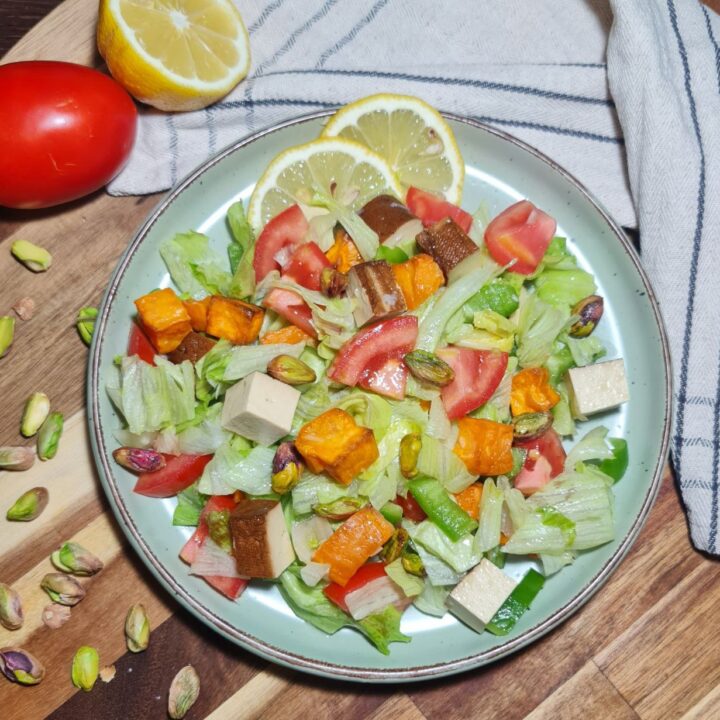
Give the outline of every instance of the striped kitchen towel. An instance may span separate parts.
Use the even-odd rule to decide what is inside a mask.
[[[719,308],[720,244],[710,236],[720,228],[719,183],[720,161],[720,18],[694,0],[449,0],[235,0],[249,29],[253,64],[250,76],[224,100],[202,111],[178,115],[143,110],[136,147],[128,165],[109,187],[116,194],[143,194],[169,188],[206,158],[242,136],[287,118],[320,109],[332,108],[379,91],[416,94],[441,109],[472,117],[505,130],[536,146],[570,171],[598,197],[622,225],[640,228],[643,260],[657,291],[669,330],[674,367],[676,415],[673,433],[673,458],[696,547],[717,553],[720,419],[720,314]]]

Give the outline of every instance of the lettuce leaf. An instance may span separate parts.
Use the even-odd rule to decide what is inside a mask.
[[[291,344],[245,345],[233,347],[229,354],[222,377],[223,382],[235,382],[255,372],[265,372],[268,364],[272,359],[282,354],[289,355],[296,358],[300,356],[305,348],[305,342]]]
[[[199,492],[197,488],[197,483],[193,483],[191,486],[177,494],[177,504],[173,514],[172,525],[177,526],[198,526],[200,515],[208,497]]]
[[[568,454],[565,461],[565,471],[572,471],[577,463],[595,460],[605,460],[613,457],[613,450],[606,441],[608,430],[603,426],[598,426],[587,433],[578,441]]]
[[[305,468],[298,484],[291,490],[293,508],[296,513],[301,515],[311,512],[313,505],[332,502],[343,497],[358,497],[358,484],[355,480],[348,486],[341,485],[327,476],[313,473]]]
[[[370,615],[359,621],[354,622],[353,626],[360,630],[375,646],[384,655],[389,655],[389,644],[393,642],[407,643],[411,641],[410,637],[400,632],[401,613],[393,606],[389,605],[382,611]]]
[[[215,403],[206,409],[197,423],[192,424],[179,431],[176,438],[177,451],[182,454],[206,454],[215,452],[219,446],[229,439],[230,433],[221,427],[222,403]]]
[[[420,544],[416,544],[415,548],[423,563],[427,575],[427,579],[430,584],[437,587],[450,586],[454,586],[461,580],[463,573],[458,573],[448,564],[430,552],[426,550]]]
[[[231,297],[247,298],[253,295],[255,288],[255,275],[253,266],[254,248],[255,239],[253,231],[247,219],[242,202],[235,202],[229,208],[227,214],[227,220],[232,236],[232,241],[228,247],[228,255],[231,269],[232,277],[228,290]]]
[[[564,331],[570,318],[570,310],[566,307],[555,307],[543,302],[536,294],[522,293],[518,312],[517,355],[521,367],[536,367],[544,364],[550,356],[553,350],[555,341],[559,334]]]
[[[437,617],[442,617],[448,612],[445,602],[447,597],[452,590],[452,586],[433,585],[429,580],[425,580],[423,590],[415,599],[413,604],[419,610],[424,613]]]
[[[497,546],[500,541],[504,493],[495,483],[492,479],[486,479],[483,485],[480,508],[479,527],[475,536],[474,549],[479,553],[483,553]]]
[[[582,367],[590,364],[606,354],[606,349],[600,340],[594,334],[584,338],[577,338],[568,337],[566,342],[573,359],[575,366]]]
[[[480,562],[482,555],[474,547],[474,538],[470,533],[455,542],[451,541],[436,525],[429,520],[425,520],[416,526],[410,534],[413,541],[416,545],[420,545],[428,551],[445,562],[454,570],[459,573],[463,573]]]
[[[535,286],[538,297],[549,305],[569,307],[573,306],[581,300],[595,293],[597,289],[593,276],[589,273],[578,268],[571,269],[555,269],[543,271],[535,280]]]
[[[402,565],[402,560],[399,558],[385,566],[386,573],[403,591],[407,597],[413,597],[417,596],[423,591],[425,584],[424,580],[407,572]]]
[[[258,446],[251,449],[249,442],[240,436],[234,435],[231,439],[219,447],[213,458],[205,468],[198,484],[199,491],[209,495],[227,495],[237,490],[241,490],[251,495],[265,495],[271,493],[271,467],[275,452],[273,448]]]
[[[316,193],[312,199],[311,205],[326,208],[330,213],[342,226],[354,242],[360,254],[366,262],[374,259],[380,246],[378,234],[367,225],[358,214],[335,199],[323,193]]]
[[[426,434],[422,436],[422,446],[418,457],[417,468],[419,473],[438,480],[449,492],[456,493],[462,491],[474,482],[476,478],[468,471],[463,461],[453,452],[452,448],[437,439]]]

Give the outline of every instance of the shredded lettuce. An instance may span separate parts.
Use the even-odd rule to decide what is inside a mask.
[[[299,514],[311,513],[313,505],[332,502],[343,497],[358,497],[358,486],[357,481],[353,481],[349,486],[344,486],[323,475],[314,474],[305,468],[298,483],[291,491],[294,511]]]
[[[551,353],[545,362],[545,366],[549,372],[549,378],[552,385],[556,387],[562,380],[568,370],[576,366],[573,356],[566,342],[566,336],[563,335],[555,342]]]
[[[335,404],[336,407],[350,414],[358,424],[373,430],[376,441],[380,441],[388,430],[392,421],[393,409],[389,401],[375,394],[358,390],[354,390]]]
[[[358,484],[358,491],[360,495],[368,498],[373,507],[379,510],[387,503],[395,499],[398,493],[398,484],[401,477],[397,457],[397,446],[394,453],[386,453],[386,459],[380,458],[376,463],[381,461],[389,463],[385,468],[373,470],[375,464],[361,475]]]
[[[522,293],[518,312],[517,355],[521,367],[536,367],[544,364],[551,355],[556,338],[565,328],[570,318],[570,311],[565,307],[554,307],[543,302],[536,294]]]
[[[480,507],[479,526],[475,536],[474,548],[476,552],[483,553],[490,550],[498,545],[500,541],[502,515],[504,496],[503,490],[496,486],[492,479],[487,479],[483,484],[483,488]]]
[[[433,586],[438,587],[455,586],[461,579],[464,573],[458,573],[448,564],[424,548],[418,543],[415,548],[423,563],[427,576],[427,580]]]
[[[558,269],[544,270],[535,280],[536,291],[539,298],[550,305],[570,307],[574,305],[584,298],[595,293],[597,288],[592,275],[587,272],[577,268],[571,269]]]
[[[356,622],[353,626],[360,630],[375,646],[384,655],[389,655],[389,643],[398,642],[406,643],[411,641],[410,637],[400,632],[401,613],[394,606],[390,605],[382,611],[374,613]]]
[[[181,454],[206,454],[215,452],[219,446],[229,438],[230,433],[221,427],[222,403],[216,403],[208,407],[197,424],[193,424],[178,432],[176,439],[177,451]]]
[[[225,269],[223,257],[210,248],[208,236],[190,230],[186,233],[179,233],[161,244],[159,252],[169,271],[174,283],[181,292],[187,293],[197,300],[209,294],[227,295],[232,279],[230,273]]]
[[[323,193],[317,193],[313,196],[311,204],[315,206],[319,206],[327,209],[336,221],[340,223],[352,239],[364,260],[369,261],[375,258],[380,244],[378,234],[365,223],[359,215],[333,198]]]
[[[575,257],[567,248],[567,242],[565,237],[555,236],[551,241],[538,267],[533,275],[534,278],[539,275],[547,269],[568,270],[574,269],[577,265],[577,261]]]
[[[574,562],[576,555],[573,551],[565,551],[558,554],[541,553],[539,556],[543,566],[543,574],[547,577],[557,572],[565,566]]]
[[[271,360],[281,354],[299,357],[305,348],[305,344],[302,342],[293,344],[243,345],[232,347],[222,378],[224,382],[235,382],[255,372],[265,372],[268,364]]]
[[[512,378],[517,369],[518,363],[516,356],[509,356],[508,363],[503,378],[490,399],[484,406],[470,413],[471,417],[488,419],[497,422],[505,422],[509,421],[511,417],[510,406],[510,401],[512,385]]]
[[[467,301],[463,307],[463,312],[466,319],[471,321],[475,313],[485,310],[491,310],[506,318],[510,317],[517,309],[519,304],[518,293],[514,286],[505,280],[498,278],[487,284]]]
[[[562,528],[554,524],[544,523],[542,513],[531,510],[526,516],[522,524],[516,528],[508,541],[503,547],[503,551],[508,554],[517,554],[524,555],[534,553],[547,553],[556,554],[561,553],[569,548],[567,537]]]
[[[209,495],[227,495],[237,490],[241,490],[251,495],[263,495],[271,493],[271,467],[274,454],[274,448],[258,446],[251,449],[248,441],[235,434],[230,440],[219,447],[213,458],[205,468],[198,484],[199,491]]]
[[[447,612],[447,608],[445,602],[452,589],[452,586],[433,585],[429,580],[425,580],[422,592],[415,598],[414,603],[415,607],[422,612],[437,617],[443,617]]]
[[[436,439],[444,442],[449,445],[454,431],[457,431],[457,425],[453,426],[448,417],[440,395],[436,394],[431,401],[426,431],[427,435]]]
[[[453,452],[452,448],[437,439],[426,434],[421,437],[422,444],[417,463],[417,469],[420,474],[437,479],[450,492],[455,493],[460,492],[473,483],[476,478],[469,472],[461,459]]]
[[[175,526],[198,526],[200,515],[208,497],[199,492],[197,488],[197,483],[192,483],[194,484],[177,494],[177,505],[173,514],[172,524]]]
[[[428,551],[442,560],[458,573],[462,573],[479,563],[483,555],[475,549],[473,536],[468,534],[455,542],[451,541],[436,525],[429,520],[425,520],[416,526],[410,534],[412,539],[416,545],[420,545]]]
[[[414,597],[419,595],[423,592],[425,584],[424,580],[407,572],[402,565],[402,560],[399,558],[385,566],[386,574],[400,587],[407,597]]]
[[[572,471],[578,463],[596,460],[605,460],[613,457],[613,451],[606,439],[609,430],[603,426],[598,426],[584,435],[574,446],[567,455],[565,462],[565,471]]]
[[[155,357],[156,367],[140,360],[136,355],[122,358],[119,385],[109,383],[108,392],[127,422],[129,431],[134,434],[156,431],[191,420],[195,414],[195,388],[193,366],[188,360],[176,366],[160,356]]]
[[[246,298],[253,295],[255,288],[255,275],[253,266],[254,248],[254,233],[247,219],[242,202],[236,202],[231,205],[227,213],[227,220],[233,240],[228,247],[228,253],[232,276],[228,292],[233,297]]]
[[[600,340],[594,334],[584,338],[577,338],[568,337],[566,341],[575,365],[581,367],[591,364],[607,353],[606,349]]]
[[[570,408],[567,388],[564,382],[560,382],[556,388],[561,400],[553,407],[551,411],[553,415],[553,427],[557,433],[563,436],[572,436],[575,432],[575,425]]]

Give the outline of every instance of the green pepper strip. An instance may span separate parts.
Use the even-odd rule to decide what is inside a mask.
[[[465,535],[473,531],[478,527],[478,523],[474,520],[454,502],[450,498],[443,486],[436,480],[426,477],[418,477],[409,482],[408,487],[410,492],[431,521],[454,542],[459,540]]]
[[[401,507],[395,503],[391,502],[387,502],[380,510],[380,512],[386,520],[395,525],[399,525],[403,516],[403,511]]]
[[[402,249],[395,247],[391,247],[380,245],[376,254],[375,259],[380,260],[384,260],[391,264],[398,264],[407,261],[409,258],[407,254]]]
[[[598,463],[598,468],[607,475],[617,482],[623,477],[627,469],[629,462],[629,457],[627,443],[624,439],[618,438],[609,438],[608,440],[613,452],[613,457],[603,460]]]
[[[529,608],[533,600],[544,585],[545,577],[533,569],[530,569],[486,626],[487,630],[496,635],[507,635],[513,628],[518,620]]]
[[[485,553],[485,557],[492,563],[497,567],[501,569],[505,567],[506,555],[502,550],[500,546],[496,546]]]

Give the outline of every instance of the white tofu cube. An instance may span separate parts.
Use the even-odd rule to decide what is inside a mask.
[[[571,409],[575,417],[580,418],[614,408],[627,401],[629,396],[623,360],[617,359],[568,370],[566,377],[570,396]]]
[[[487,559],[483,559],[453,590],[447,599],[446,603],[449,611],[464,623],[477,632],[483,632],[485,626],[494,616],[516,586],[516,582]]]
[[[224,428],[265,446],[271,445],[290,432],[295,411],[300,395],[297,389],[259,372],[254,372],[227,390],[221,420]]]

